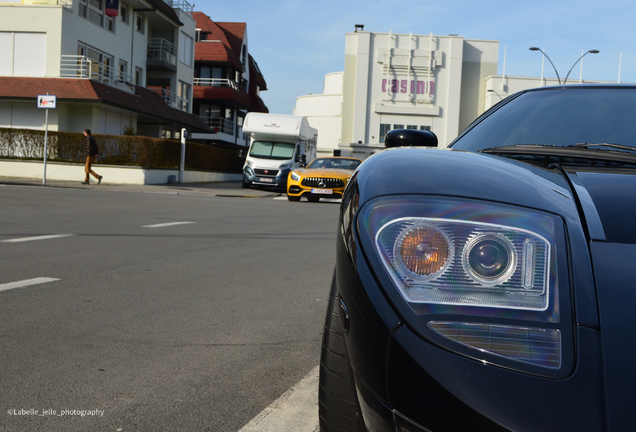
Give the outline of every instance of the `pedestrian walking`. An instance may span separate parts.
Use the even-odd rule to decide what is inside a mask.
[[[84,129],[84,135],[86,138],[86,143],[85,147],[87,156],[85,168],[85,181],[81,183],[84,184],[89,185],[89,178],[91,174],[96,178],[99,185],[101,182],[103,177],[95,173],[92,169],[92,165],[95,161],[96,157],[98,157],[99,151],[95,138],[91,134],[91,129]]]

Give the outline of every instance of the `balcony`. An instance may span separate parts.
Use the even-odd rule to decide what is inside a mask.
[[[165,88],[159,87],[147,86],[148,89],[155,92],[160,95],[167,104],[172,107],[187,112],[189,108],[189,103],[188,99],[183,98],[179,96],[175,93]]]
[[[194,78],[193,98],[206,101],[222,101],[227,106],[240,109],[249,109],[251,106],[251,102],[247,93],[239,84],[234,81],[229,79],[211,78]]]
[[[192,16],[193,8],[193,6],[185,0],[165,0],[166,5],[167,4],[174,9],[179,9],[183,11],[189,15]]]
[[[233,135],[235,128],[235,124],[232,120],[221,117],[213,116],[203,116],[203,115],[199,117],[212,129],[216,132],[225,133],[223,134]]]
[[[132,94],[134,93],[134,80],[132,76],[112,68],[110,65],[92,60],[84,56],[70,55],[61,55],[60,77],[64,78],[87,79],[98,81],[104,84]]]
[[[177,72],[177,51],[175,45],[163,38],[151,38],[148,43],[147,60],[147,69],[153,71],[160,71]]]
[[[228,79],[208,78],[194,78],[193,84],[196,86],[224,87],[228,87],[234,90],[238,90],[239,88],[237,83],[233,81]]]

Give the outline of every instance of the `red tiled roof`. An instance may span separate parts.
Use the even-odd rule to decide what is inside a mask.
[[[10,98],[15,99],[36,99],[38,95],[50,94],[57,96],[58,102],[72,101],[79,102],[91,102],[102,103],[160,119],[185,125],[200,130],[209,131],[207,125],[196,115],[175,109],[167,105],[159,94],[143,87],[135,86],[135,95],[92,80],[82,79],[46,78],[0,77],[0,99]]]
[[[202,61],[220,63],[227,63],[242,71],[241,53],[246,24],[244,23],[214,23],[208,16],[201,12],[193,12],[193,16],[196,22],[196,26],[202,33],[206,34],[206,39],[195,44],[195,61]]]

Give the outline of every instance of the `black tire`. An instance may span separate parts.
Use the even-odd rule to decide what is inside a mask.
[[[329,297],[329,302],[323,334],[320,365],[319,390],[319,419],[321,432],[366,432],[359,407],[352,372],[345,346],[343,330],[338,317],[339,301],[337,297],[335,271]]]
[[[310,195],[308,196],[307,197],[308,201],[313,202],[319,202],[320,198],[321,197],[317,197]]]
[[[301,197],[299,196],[293,196],[287,195],[288,200],[291,201],[300,201]]]
[[[245,189],[249,189],[251,186],[251,184],[250,183],[245,181],[244,179],[241,186]]]

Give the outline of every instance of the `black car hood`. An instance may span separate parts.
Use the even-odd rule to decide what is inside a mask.
[[[605,169],[595,170],[588,169],[568,173],[580,198],[582,207],[590,232],[591,240],[602,240],[612,243],[636,244],[636,222],[633,217],[636,213],[636,170],[620,169],[609,170]],[[595,229],[602,226],[602,233]]]

